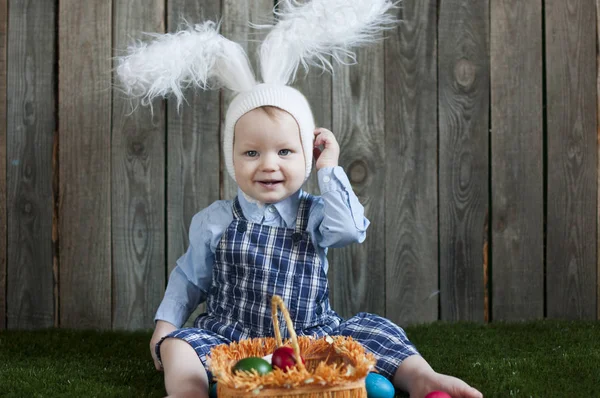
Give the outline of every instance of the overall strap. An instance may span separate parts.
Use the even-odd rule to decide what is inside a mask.
[[[307,230],[310,210],[314,199],[314,197],[308,193],[303,191],[300,198],[300,202],[298,210],[295,229],[295,233],[301,233]]]
[[[238,219],[242,220],[247,221],[244,215],[240,204],[237,195],[234,200],[233,207],[233,213],[234,219]]]

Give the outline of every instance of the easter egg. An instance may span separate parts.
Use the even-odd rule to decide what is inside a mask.
[[[209,398],[217,398],[217,384],[212,382],[209,388]]]
[[[233,374],[239,371],[251,372],[252,370],[256,370],[259,374],[263,375],[272,371],[272,366],[265,360],[261,358],[257,357],[248,357],[240,360],[233,366],[232,370]]]
[[[368,398],[393,398],[395,394],[395,389],[391,382],[388,379],[381,375],[376,373],[369,373],[366,378],[365,384]]]
[[[287,346],[283,346],[276,349],[271,358],[271,363],[273,367],[281,369],[285,372],[296,365],[296,361],[294,352],[293,348]],[[304,359],[301,357],[303,363],[305,363]]]
[[[441,391],[434,391],[429,393],[424,397],[427,398],[452,398],[450,395],[445,392]]]

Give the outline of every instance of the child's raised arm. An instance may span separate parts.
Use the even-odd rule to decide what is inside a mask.
[[[324,247],[342,247],[352,243],[363,242],[366,236],[366,230],[370,221],[364,217],[364,208],[353,191],[347,175],[342,168],[338,166],[340,148],[332,132],[323,128],[315,129],[314,155],[322,201],[315,206],[313,215],[318,218],[322,218],[319,228],[320,233],[319,246]]]

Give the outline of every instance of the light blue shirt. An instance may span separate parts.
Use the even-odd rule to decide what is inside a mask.
[[[195,215],[192,220],[189,233],[190,244],[186,253],[179,258],[176,266],[170,275],[165,294],[154,319],[166,321],[180,328],[199,304],[205,301],[212,282],[212,271],[216,250],[222,235],[233,219],[233,200],[221,200],[215,202]],[[328,247],[341,247],[356,242],[364,242],[369,221],[364,216],[364,209],[352,189],[347,176],[342,167],[321,168],[317,174],[321,196],[316,197],[309,212],[308,229],[314,246],[326,272],[328,268],[326,255]],[[238,187],[238,198],[243,212],[248,221],[275,227],[295,228],[301,190],[280,202],[268,205],[260,205],[248,201]]]

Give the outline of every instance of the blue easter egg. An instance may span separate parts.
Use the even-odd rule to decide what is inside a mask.
[[[368,398],[393,398],[395,395],[395,389],[392,383],[386,378],[376,373],[369,373],[366,378],[366,389]]]

